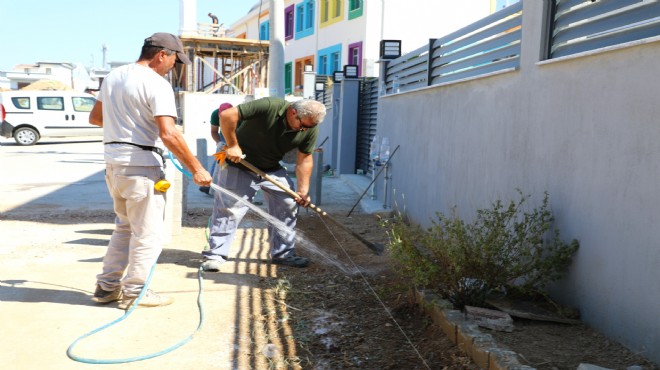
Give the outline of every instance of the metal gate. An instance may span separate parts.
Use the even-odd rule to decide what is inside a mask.
[[[366,174],[372,171],[373,164],[369,161],[370,146],[374,136],[376,136],[378,103],[378,78],[366,78],[361,81],[360,86],[358,112],[356,151],[356,169],[361,170]]]

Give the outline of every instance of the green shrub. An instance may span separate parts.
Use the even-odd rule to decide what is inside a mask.
[[[505,206],[501,200],[495,201],[490,209],[478,209],[474,221],[469,223],[459,218],[455,207],[449,216],[436,212],[436,218],[432,220],[432,226],[425,230],[408,222],[403,215],[399,214],[382,225],[388,229],[389,241],[388,248],[403,275],[409,278],[417,286],[435,291],[461,309],[466,305],[483,305],[486,296],[494,290],[508,294],[539,295],[546,296],[545,289],[548,283],[559,279],[565,271],[579,246],[576,239],[567,244],[560,239],[559,230],[552,227],[554,219],[549,208],[549,195],[545,192],[541,206],[526,212],[524,206],[530,196],[524,196],[519,189],[520,199]]]

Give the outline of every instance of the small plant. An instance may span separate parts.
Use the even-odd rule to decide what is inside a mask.
[[[568,266],[579,245],[576,239],[567,244],[560,239],[559,230],[552,227],[554,220],[549,208],[549,195],[545,192],[541,206],[526,212],[524,206],[530,196],[524,196],[519,189],[520,199],[505,206],[501,200],[495,201],[490,209],[478,209],[474,221],[469,223],[458,217],[455,207],[449,216],[437,212],[431,227],[426,230],[410,224],[401,213],[393,219],[382,223],[388,230],[390,241],[388,246],[402,273],[413,281],[417,286],[434,290],[453,303],[455,307],[462,309],[466,305],[482,305],[490,292],[497,291],[530,296],[539,295],[546,296],[545,291],[547,284],[560,278]]]

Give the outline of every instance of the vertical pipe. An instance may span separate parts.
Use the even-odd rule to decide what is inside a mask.
[[[322,185],[323,163],[323,148],[319,148],[314,151],[312,155],[314,164],[311,177],[310,178],[310,187],[308,192],[311,197],[312,201],[317,205],[321,205],[322,201]]]
[[[374,183],[375,183],[377,170],[376,169],[377,166],[376,161],[373,161],[372,178],[372,183]],[[374,184],[374,186],[371,186],[370,189],[370,196],[372,200],[375,200],[376,198],[376,185]]]
[[[383,194],[383,209],[387,209],[388,197],[388,181],[390,177],[389,170],[390,168],[390,164],[386,162],[385,167],[384,181]]]
[[[284,40],[285,36],[284,27],[284,9],[283,0],[270,0],[270,10],[269,14],[270,26],[269,66],[268,74],[269,92],[270,96],[284,97],[285,93],[284,85]]]
[[[179,0],[180,6],[179,5],[180,14],[180,25],[179,34],[182,36],[189,36],[197,34],[196,17],[196,0]]]

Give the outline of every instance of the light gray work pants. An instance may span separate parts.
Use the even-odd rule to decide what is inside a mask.
[[[251,203],[257,191],[261,189],[268,208],[268,213],[286,225],[289,230],[282,230],[269,223],[268,227],[270,250],[270,255],[275,258],[285,258],[295,254],[295,232],[289,232],[296,227],[298,205],[290,195],[269,181],[260,177],[247,169],[242,169],[232,166],[226,166],[217,171],[214,177],[214,183],[225,189],[234,193],[239,197]],[[249,209],[249,205],[244,202],[239,201],[219,191],[214,192],[214,206],[209,238],[209,249],[201,253],[206,259],[227,259],[231,245],[240,222]],[[285,169],[281,168],[277,171],[268,173],[269,177],[294,190],[293,183],[287,174]]]
[[[154,185],[162,176],[161,166],[122,166],[107,164],[105,179],[110,194],[114,201],[115,221],[115,229],[111,237],[107,251],[103,261],[103,269],[101,274],[97,275],[97,281],[103,289],[111,291],[122,285],[124,295],[129,297],[139,294],[143,287],[150,271],[162,251],[163,237],[165,229],[164,214],[166,198],[164,193],[155,190]]]

